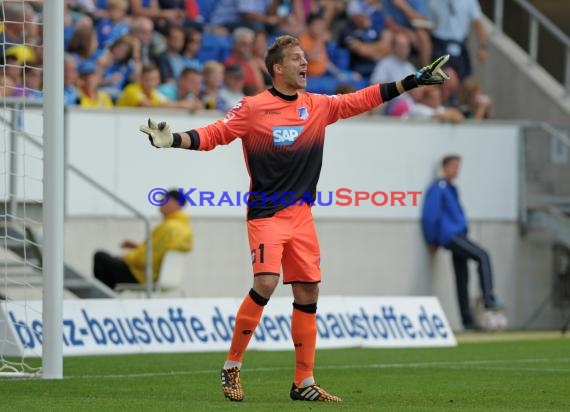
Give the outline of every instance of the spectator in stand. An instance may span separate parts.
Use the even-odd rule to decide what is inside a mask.
[[[334,93],[335,94],[347,94],[352,93],[356,91],[356,89],[353,85],[345,84],[340,84],[335,88]]]
[[[142,67],[140,63],[135,60],[135,48],[136,40],[129,34],[118,39],[110,46],[107,60],[104,65],[103,76],[100,86],[101,89],[108,93],[112,97],[114,101],[119,97],[123,89],[128,83],[136,81],[139,77]]]
[[[202,65],[201,61],[197,57],[201,47],[202,39],[202,34],[197,30],[193,28],[186,29],[185,44],[182,54],[184,67],[191,67],[197,70],[202,71]]]
[[[181,53],[183,52],[185,46],[186,38],[184,30],[181,27],[173,26],[169,29],[167,41],[167,50],[156,57],[156,64],[160,71],[162,83],[175,83],[179,76],[185,65],[184,58]]]
[[[347,14],[349,18],[339,38],[343,39],[342,45],[350,51],[350,69],[357,72],[365,79],[369,79],[375,66],[377,61],[387,55],[390,51],[391,33],[383,27],[372,25],[372,16],[377,10],[365,0],[351,0],[347,8]]]
[[[11,83],[16,85],[21,84],[23,75],[23,65],[19,61],[18,57],[10,52],[10,48],[6,52],[5,56],[3,56],[4,64],[3,70],[1,70],[5,76],[5,78],[9,78],[11,81]]]
[[[277,22],[277,34],[288,34],[298,36],[306,29],[306,19],[303,8],[303,0],[273,0],[270,13],[276,15],[278,19]]]
[[[200,30],[204,30],[203,29],[204,18],[201,12],[200,7],[198,0],[180,0],[184,2],[184,10],[186,14],[186,27],[193,27]]]
[[[43,70],[40,68],[30,66],[26,66],[24,70],[24,75],[20,84],[16,84],[10,96],[17,97],[24,97],[30,100],[41,100],[43,97],[42,87],[43,75]]]
[[[415,72],[415,67],[409,60],[411,48],[409,38],[402,32],[394,34],[391,44],[391,53],[377,63],[372,74],[370,79],[371,83],[382,83],[395,81],[398,79],[405,77],[405,73]]]
[[[311,14],[317,14],[322,16],[325,21],[325,27],[332,28],[334,22],[339,16],[345,13],[346,5],[344,0],[302,0],[302,4],[306,21]]]
[[[200,99],[204,104],[205,109],[210,110],[222,110],[225,106],[220,97],[220,91],[223,84],[225,68],[223,64],[213,60],[205,63],[203,72],[204,80],[204,86],[201,94]]]
[[[163,107],[168,101],[165,96],[160,93],[157,89],[160,83],[160,73],[158,69],[155,65],[151,64],[143,67],[139,82],[132,83],[126,86],[122,94],[117,101],[117,106],[138,107]]]
[[[472,118],[480,120],[483,119],[487,119],[491,117],[492,100],[487,94],[483,93],[480,83],[476,79],[468,78],[462,83],[460,91],[460,108],[461,110],[467,118]]]
[[[75,13],[79,13],[85,15],[91,15],[97,10],[95,0],[65,0],[65,7],[74,12]]]
[[[318,14],[311,14],[307,21],[307,31],[300,35],[299,39],[301,47],[305,52],[308,63],[307,75],[318,77],[328,75],[334,76],[338,81],[345,82],[352,80],[358,80],[361,76],[356,72],[351,72],[345,73],[334,64],[329,58],[327,47],[327,43],[331,38],[331,34],[326,27],[324,18]]]
[[[113,102],[111,96],[106,92],[99,90],[99,88],[101,81],[101,75],[96,63],[89,61],[85,61],[78,69],[80,79],[79,80],[80,87],[79,88],[80,95],[79,102],[79,106],[86,108],[113,108]]]
[[[36,14],[28,2],[9,2],[7,1],[0,4],[0,18],[2,22],[3,29],[0,33],[0,64],[4,64],[5,50],[15,44],[28,44],[32,43],[32,39],[27,36],[27,32],[37,32],[37,27],[33,27],[36,20]]]
[[[375,67],[370,79],[370,83],[388,83],[405,77],[407,73],[412,73],[416,70],[414,65],[408,60],[409,58],[411,47],[408,37],[402,32],[398,32],[393,36],[392,43],[392,52],[387,56],[378,62]],[[413,98],[411,94],[405,93],[388,102],[380,108],[385,114],[394,115],[395,108],[398,108],[397,113],[401,114],[401,109],[402,100],[406,101],[410,107],[414,104]]]
[[[456,123],[460,123],[464,121],[464,117],[460,110],[456,108],[443,106],[442,101],[442,95],[441,90],[437,87],[429,86],[431,87],[424,87],[421,95],[419,99],[410,109],[408,114],[410,118],[427,120],[429,119],[438,120],[443,122]]]
[[[135,59],[140,59],[141,65],[147,65],[154,61],[155,57],[167,49],[163,37],[159,34],[154,32],[154,25],[151,19],[144,17],[139,17],[134,19],[131,25],[131,35],[138,40],[139,45],[135,51]],[[137,49],[139,55],[137,57]]]
[[[244,87],[246,90],[246,95],[254,95],[265,89],[263,75],[258,65],[252,62],[253,50],[253,44],[255,33],[250,28],[240,27],[235,30],[233,34],[233,40],[232,53],[223,64],[227,67],[231,65],[240,65],[244,72]]]
[[[101,68],[103,65],[105,50],[103,49],[99,49],[99,45],[94,27],[84,26],[77,28],[77,29],[70,40],[67,49],[68,52],[73,55],[76,60],[78,67],[86,61],[91,61],[97,63]]]
[[[253,30],[263,30],[272,35],[278,34],[278,28],[279,18],[276,13],[276,8],[271,6],[274,0],[239,0],[237,6],[240,17],[240,26],[248,27]]]
[[[72,10],[72,0],[66,0],[64,6],[64,42],[65,48],[67,48],[69,41],[78,27],[85,26],[93,26],[93,21],[91,17],[91,13],[84,13]]]
[[[482,21],[482,13],[478,0],[464,0],[460,1],[440,0],[429,0],[430,12],[430,17],[434,24],[434,29],[432,33],[433,55],[438,56],[445,54],[451,55],[448,65],[456,70],[461,81],[472,74],[471,60],[467,46],[467,40],[472,27],[475,32],[478,42],[478,62],[483,63],[487,57],[487,36]]]
[[[29,47],[20,43],[19,45],[13,45],[5,50],[5,54],[8,64],[14,65],[23,68],[26,66],[30,66],[41,67],[41,61],[38,62],[36,57],[35,48]]]
[[[128,3],[127,0],[108,0],[107,5],[108,17],[100,20],[97,24],[97,36],[100,47],[108,47],[118,38],[125,35],[129,32],[129,26],[126,20],[126,15],[128,7]]]
[[[430,63],[432,55],[431,34],[430,30],[433,28],[433,24],[429,19],[429,9],[427,4],[427,0],[384,0],[382,4],[385,10],[387,27],[395,33],[404,33],[417,53],[419,58],[420,65],[424,66]]]
[[[183,70],[176,85],[169,83],[160,85],[158,89],[160,93],[164,95],[170,102],[181,102],[185,101],[190,112],[194,112],[203,109],[204,105],[200,98],[202,87],[203,76],[201,72],[193,68],[189,67]]]
[[[0,71],[0,96],[2,97],[6,96],[10,96],[14,89],[13,87],[14,85],[13,81],[8,77],[7,77],[3,71]]]
[[[117,106],[128,107],[154,107],[177,108],[184,108],[190,110],[195,110],[195,103],[185,100],[173,102],[170,101],[161,93],[157,89],[160,84],[160,73],[158,69],[154,64],[143,67],[140,82],[129,84],[124,90],[117,102]]]
[[[241,99],[246,95],[243,93],[244,83],[244,74],[240,65],[233,65],[225,68],[224,83],[219,93],[221,104],[220,110],[225,111],[229,110],[241,101]]]
[[[130,0],[130,13],[135,17],[147,17],[151,19],[156,19],[162,16],[158,1],[159,0]]]
[[[158,280],[160,266],[166,253],[173,250],[188,252],[192,250],[193,242],[193,234],[189,215],[182,210],[186,202],[185,198],[181,196],[178,190],[170,190],[169,199],[164,205],[160,206],[160,212],[163,216],[162,222],[154,228],[151,235],[152,243],[152,271],[154,283]],[[122,256],[116,257],[104,251],[97,251],[94,256],[93,266],[94,276],[99,280],[112,289],[119,283],[146,283],[146,241],[138,243],[131,240],[124,240],[121,244],[122,248],[130,250]]]
[[[241,25],[240,18],[240,14],[238,10],[238,5],[236,0],[218,0],[211,12],[210,15],[209,21],[207,22],[209,30],[216,34],[225,35],[232,32]]]
[[[199,30],[202,30],[202,17],[200,14],[199,7],[196,0],[158,0],[160,9],[164,11],[170,10],[175,11],[179,14],[181,21],[181,25],[184,27],[192,27]]]
[[[441,86],[443,106],[459,108],[459,93],[461,84],[459,77],[457,73],[453,67],[449,67],[445,70],[450,78]]]
[[[146,17],[152,19],[155,25],[155,29],[164,35],[167,35],[170,26],[182,26],[184,21],[185,13],[178,9],[161,9],[159,2],[159,0],[130,0],[130,6],[131,14],[135,17]]]
[[[76,59],[70,54],[66,53],[64,57],[64,105],[76,105],[79,100],[79,92],[77,87],[78,79],[78,75]]]
[[[95,11],[89,14],[92,16],[93,20],[97,21],[97,20],[108,17],[108,10],[107,6],[108,4],[108,0],[93,0],[94,2]]]
[[[251,61],[258,69],[262,73],[263,81],[265,88],[271,87],[273,83],[270,75],[265,64],[265,53],[267,49],[268,45],[268,38],[267,33],[263,30],[259,30],[255,32],[253,50],[253,55]]]

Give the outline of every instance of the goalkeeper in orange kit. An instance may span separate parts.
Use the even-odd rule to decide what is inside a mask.
[[[366,112],[408,90],[424,85],[442,84],[448,76],[440,69],[449,57],[444,55],[430,65],[399,81],[370,86],[350,94],[331,96],[303,92],[307,85],[307,61],[297,39],[286,35],[277,38],[268,50],[265,61],[267,68],[273,79],[273,87],[253,97],[246,97],[226,114],[224,118],[204,127],[172,134],[170,126],[164,123],[156,124],[149,119],[148,125],[141,126],[140,130],[147,134],[152,145],[161,148],[173,147],[194,150],[212,150],[218,145],[228,144],[238,137],[242,139],[244,154],[251,180],[247,214],[247,227],[253,267],[253,285],[238,310],[230,348],[221,372],[222,389],[225,396],[233,401],[242,401],[244,396],[240,373],[244,353],[265,307],[277,286],[282,273],[284,284],[291,284],[293,296],[291,331],[296,357],[295,371],[290,396],[293,400],[340,402],[341,398],[329,393],[316,383],[313,373],[317,333],[316,320],[317,303],[321,278],[320,263],[320,251],[310,206],[306,201],[307,192],[314,197],[321,167],[326,126],[339,120]]]

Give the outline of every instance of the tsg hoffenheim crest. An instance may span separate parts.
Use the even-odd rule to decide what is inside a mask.
[[[302,120],[306,120],[309,116],[309,114],[306,107],[302,107],[298,109],[299,116]]]

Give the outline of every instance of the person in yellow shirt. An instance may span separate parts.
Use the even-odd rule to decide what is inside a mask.
[[[122,107],[156,107],[179,108],[185,108],[191,110],[196,110],[192,101],[183,100],[174,102],[168,100],[168,98],[161,93],[157,89],[160,84],[160,73],[158,68],[154,64],[150,64],[143,67],[140,80],[139,82],[127,85],[118,99],[116,105]]]
[[[96,63],[93,61],[86,61],[81,64],[78,69],[80,86],[79,89],[79,106],[87,108],[113,108],[113,102],[111,96],[107,93],[98,89],[101,83],[101,75]]]
[[[191,252],[193,245],[193,234],[189,215],[182,210],[186,200],[177,190],[170,190],[168,202],[160,207],[160,211],[163,216],[163,221],[153,229],[152,234],[153,261],[152,266],[154,283],[158,280],[160,266],[165,255],[168,251],[175,250],[186,252]],[[124,255],[119,257],[113,256],[103,251],[97,251],[94,256],[93,268],[95,277],[113,290],[118,283],[146,283],[146,241],[138,243],[126,239],[120,246],[123,248],[131,249]]]

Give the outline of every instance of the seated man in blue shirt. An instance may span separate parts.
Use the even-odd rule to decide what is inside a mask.
[[[459,200],[457,188],[453,185],[453,181],[458,175],[461,158],[457,155],[448,155],[443,158],[442,163],[443,178],[436,180],[427,190],[422,216],[422,225],[424,236],[432,252],[436,251],[438,247],[442,246],[451,251],[456,279],[457,296],[463,325],[465,329],[478,329],[470,309],[468,289],[468,260],[472,259],[477,262],[481,289],[485,308],[489,310],[496,310],[500,308],[493,291],[493,277],[490,259],[486,251],[467,237],[468,229],[468,223]]]

